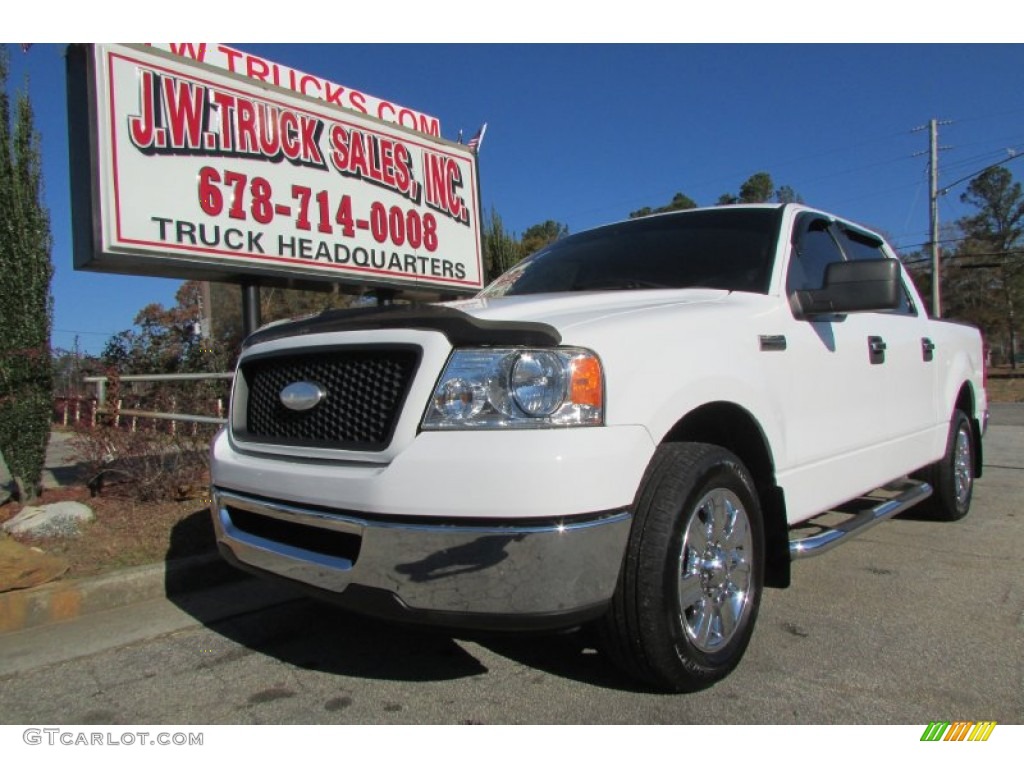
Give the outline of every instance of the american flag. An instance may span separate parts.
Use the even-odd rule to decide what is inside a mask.
[[[487,127],[487,123],[484,123],[474,136],[469,139],[466,146],[471,149],[475,153],[479,153]]]

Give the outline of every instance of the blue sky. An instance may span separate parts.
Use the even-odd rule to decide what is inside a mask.
[[[195,29],[192,38],[220,42],[439,117],[445,138],[471,134],[485,121],[489,127],[479,159],[484,210],[497,209],[507,228],[518,233],[549,218],[566,223],[572,232],[625,217],[635,208],[665,204],[678,191],[708,205],[758,171],[768,171],[778,185],[789,184],[809,203],[882,230],[911,251],[928,239],[927,155],[927,131],[911,132],[934,117],[952,122],[941,127],[940,185],[948,184],[1024,148],[1024,46],[1017,44],[693,44],[467,44],[242,44]],[[137,311],[152,301],[171,305],[179,281],[73,271],[71,251],[63,43],[37,43],[26,54],[11,44],[11,87],[28,81],[43,146],[46,193],[54,236],[54,347],[71,348],[76,335],[83,350],[97,354],[111,334],[129,328]],[[940,201],[940,219],[948,224],[969,211],[959,201],[962,183]],[[1024,162],[1012,161],[1006,167],[1024,179]]]

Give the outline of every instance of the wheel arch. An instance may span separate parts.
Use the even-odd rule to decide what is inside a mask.
[[[770,445],[760,424],[748,410],[735,403],[720,401],[705,404],[695,409],[677,421],[663,438],[662,443],[693,442],[713,444],[730,451],[738,457],[752,474],[761,504],[764,518],[766,563],[765,568],[765,586],[787,588],[790,583],[790,563],[788,536],[788,525],[783,490],[775,483],[775,465]]]
[[[973,444],[974,474],[975,478],[981,477],[983,465],[982,448],[982,426],[977,418],[976,407],[976,398],[971,381],[964,381],[959,389],[953,410],[961,410],[966,414],[971,423],[973,440]]]

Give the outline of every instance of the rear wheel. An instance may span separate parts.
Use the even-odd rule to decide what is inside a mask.
[[[951,419],[945,455],[942,459],[916,475],[933,486],[933,495],[919,506],[922,513],[936,520],[951,521],[961,519],[969,512],[973,491],[974,475],[974,433],[970,419],[963,411],[955,410]]]
[[[659,688],[675,691],[701,690],[726,676],[739,662],[749,642],[757,614],[763,584],[764,540],[761,510],[750,474],[735,455],[717,446],[693,443],[662,445],[649,466],[635,504],[635,516],[623,567],[612,606],[603,624],[604,648],[627,673]]]

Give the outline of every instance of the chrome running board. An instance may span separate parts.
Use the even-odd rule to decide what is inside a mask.
[[[789,544],[790,559],[794,560],[819,555],[863,532],[875,524],[906,510],[931,496],[933,492],[932,486],[925,482],[908,479],[904,479],[881,488],[878,492],[893,493],[898,494],[892,498],[868,500],[880,502],[874,506],[855,512],[852,517],[834,526],[827,527],[822,532],[802,538],[790,539]]]

